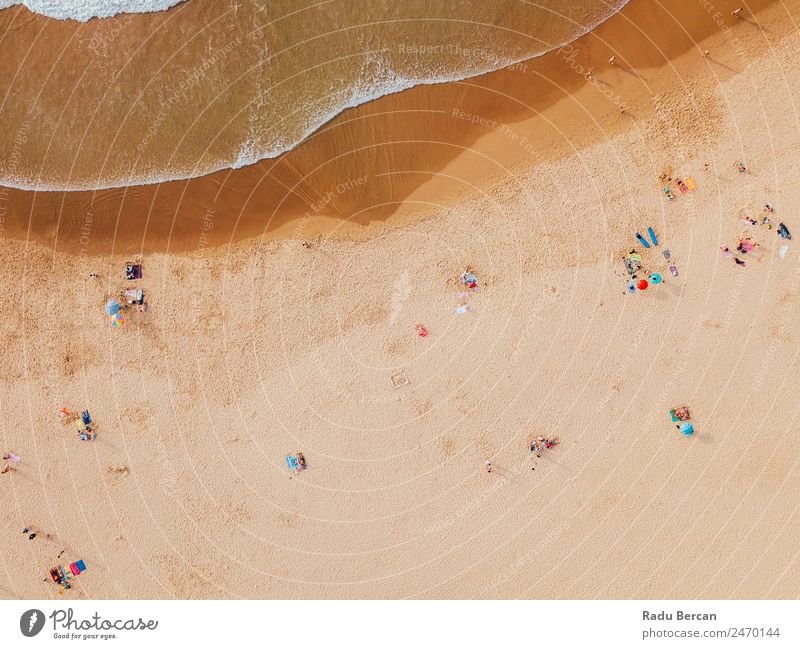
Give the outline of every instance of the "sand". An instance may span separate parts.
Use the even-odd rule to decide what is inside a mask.
[[[0,519],[1,594],[8,598],[795,598],[798,593],[797,379],[798,255],[793,243],[782,261],[778,235],[740,221],[769,200],[791,229],[800,201],[793,176],[800,139],[793,99],[800,88],[792,2],[771,5],[736,25],[727,2],[718,9],[729,31],[698,34],[695,47],[680,47],[681,28],[708,26],[689,15],[684,23],[645,22],[637,40],[632,26],[653,4],[637,1],[575,47],[579,55],[536,81],[554,88],[541,114],[481,113],[499,125],[468,126],[469,146],[437,160],[418,183],[404,167],[376,166],[363,182],[335,194],[341,214],[291,215],[255,240],[237,231],[229,245],[211,247],[209,224],[231,228],[200,192],[189,192],[198,220],[180,239],[106,243],[107,221],[78,212],[69,245],[36,218],[27,239],[3,238],[0,278],[7,294],[2,321],[2,446],[24,458],[18,472],[0,476],[6,506]],[[651,224],[681,273],[673,279],[657,250],[645,251],[645,262],[667,280],[639,295],[626,295],[622,257]],[[102,304],[125,284],[124,262],[135,254],[144,264],[148,313],[131,313],[120,330],[110,328]],[[63,548],[62,561],[82,558],[90,568],[65,595],[41,581]],[[433,87],[373,102],[332,122],[331,130],[388,105],[425,108]],[[86,444],[56,416],[59,407],[90,408],[99,438]],[[697,191],[666,203],[657,178],[666,165],[697,180]],[[265,171],[257,166],[188,184],[196,188],[219,186],[235,195]],[[718,251],[745,234],[762,244],[740,269]],[[697,433],[687,439],[676,431],[666,411],[680,402],[690,406]],[[480,277],[467,314],[459,315],[459,273],[469,265]],[[482,105],[472,84],[452,85],[450,111]],[[592,63],[595,78],[624,98],[625,113],[572,67]],[[534,434],[558,436],[561,444],[533,463],[526,444]],[[496,73],[511,96],[534,77],[530,69]],[[391,210],[375,210],[376,195],[401,170]],[[310,469],[292,476],[282,457],[299,449]],[[647,56],[649,39],[676,44],[668,54]],[[24,214],[33,198],[14,191],[7,202]],[[85,195],[61,195],[74,208],[87,205]],[[158,202],[149,223],[174,214]],[[313,159],[315,138],[293,154]],[[411,382],[395,390],[391,378],[399,371]],[[20,532],[28,524],[41,530],[32,542]],[[120,212],[120,223],[134,218],[126,199]],[[616,66],[606,66],[608,47],[619,52]],[[418,338],[414,324],[424,323],[431,335]],[[745,176],[733,169],[738,158],[748,163]],[[187,188],[164,187],[176,201]]]

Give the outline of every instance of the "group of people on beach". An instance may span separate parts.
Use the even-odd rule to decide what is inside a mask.
[[[736,265],[741,267],[746,266],[746,262],[739,257],[752,253],[760,246],[751,236],[745,236],[740,238],[734,252],[727,244],[721,245],[720,250],[726,258],[732,258]],[[766,203],[763,207],[762,215],[760,219],[760,223],[765,229],[770,230],[773,228],[770,216],[775,213],[775,209],[770,203]],[[781,239],[788,240],[792,238],[787,226],[782,221],[777,229],[777,233]],[[745,215],[741,217],[742,222],[749,227],[754,227],[759,224],[759,219]],[[779,255],[783,258],[789,246],[785,246]]]
[[[531,441],[530,448],[531,453],[534,453],[537,458],[541,456],[541,451],[544,449],[553,449],[559,442],[558,437],[552,438],[547,438],[542,436],[538,436],[533,440]]]
[[[531,440],[530,445],[530,451],[536,458],[540,458],[542,450],[548,450],[553,448],[559,444],[559,438],[557,437],[550,438],[539,435]],[[484,465],[488,473],[492,472],[492,461],[486,458]]]
[[[758,243],[753,241],[751,237],[745,237],[740,239],[735,251],[743,255],[753,252],[758,247]],[[734,254],[728,245],[722,245],[720,248],[725,257],[732,257],[737,266],[745,266],[746,262]]]

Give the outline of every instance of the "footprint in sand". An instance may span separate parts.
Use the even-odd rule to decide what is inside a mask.
[[[148,421],[152,413],[152,409],[147,406],[128,406],[123,411],[123,416],[129,421],[140,426],[144,426]]]
[[[299,517],[295,514],[285,512],[281,512],[277,514],[276,518],[279,524],[283,527],[291,529],[296,527],[299,521]]]
[[[447,457],[453,456],[456,450],[456,444],[454,440],[449,437],[445,437],[440,441],[439,445],[442,453]]]
[[[389,355],[393,357],[403,356],[407,354],[408,348],[408,343],[401,339],[395,339],[387,343],[386,350]]]
[[[432,400],[425,400],[414,405],[414,409],[417,416],[422,416],[427,413],[432,409],[433,405]]]

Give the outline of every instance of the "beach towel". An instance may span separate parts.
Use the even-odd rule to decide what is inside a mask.
[[[694,178],[690,176],[686,179],[685,183],[689,190],[693,191],[697,189],[696,183]]]
[[[785,259],[786,255],[788,251],[789,247],[788,245],[784,244],[780,249],[779,254],[781,259]]]
[[[77,563],[71,563],[69,567],[70,571],[72,572],[73,576],[78,576],[81,572],[82,571],[78,568]]]
[[[126,289],[124,292],[124,297],[127,299],[132,300],[139,304],[143,304],[144,295],[142,289]]]
[[[75,564],[81,573],[87,570],[85,562],[82,560],[78,560]]]
[[[467,286],[470,288],[476,288],[478,279],[475,274],[469,271],[465,271],[461,276],[460,280],[462,284]]]
[[[676,185],[681,193],[681,194],[685,194],[688,190],[687,186],[682,180],[678,179],[676,181]]]
[[[81,415],[83,423],[87,425],[91,424],[92,423],[92,419],[91,418],[88,410],[84,410]]]
[[[142,269],[140,264],[136,264],[128,263],[126,266],[126,279],[131,280],[141,279],[142,275]]]
[[[629,275],[633,275],[639,270],[641,269],[641,264],[639,261],[632,258],[626,258],[624,262],[625,267]]]
[[[673,422],[686,421],[690,419],[690,415],[687,406],[679,406],[669,411],[672,418]]]
[[[293,455],[288,455],[284,457],[287,465],[290,470],[297,471],[299,466],[297,458]]]

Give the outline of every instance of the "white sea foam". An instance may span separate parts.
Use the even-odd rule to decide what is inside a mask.
[[[56,19],[70,19],[84,22],[94,18],[109,18],[121,13],[142,13],[162,11],[184,0],[0,0],[0,10],[9,8],[15,5],[23,5],[33,12]]]
[[[376,55],[366,56],[357,82],[348,88],[320,99],[301,136],[291,142],[271,130],[269,138],[257,128],[258,121],[251,116],[251,125],[246,136],[229,158],[204,167],[198,166],[186,171],[165,170],[165,174],[132,174],[124,178],[100,178],[93,182],[52,183],[45,179],[18,178],[13,175],[0,179],[0,185],[24,190],[47,191],[74,191],[99,190],[136,185],[146,185],[195,178],[227,169],[238,169],[266,159],[274,159],[296,147],[344,111],[388,95],[398,93],[420,85],[434,85],[451,82],[459,82],[538,57],[567,44],[589,32],[623,7],[630,0],[609,0],[609,13],[573,36],[570,40],[533,55],[494,61],[476,65],[460,74],[444,73],[428,69],[417,76],[404,76],[398,73],[383,59]],[[61,11],[78,20],[88,20],[92,11],[104,11],[103,16],[110,16],[123,11],[158,11],[185,0],[24,0],[24,4],[32,6],[61,7]],[[10,0],[0,0],[0,9],[11,4],[23,4]],[[72,5],[68,11],[64,5]]]

